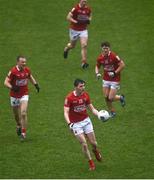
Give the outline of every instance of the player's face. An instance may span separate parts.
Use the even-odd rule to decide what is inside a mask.
[[[85,87],[85,84],[83,83],[79,83],[77,87],[76,86],[76,91],[79,95],[80,94],[84,91]]]
[[[21,58],[17,61],[19,62],[17,63],[19,68],[22,69],[26,66],[26,58]]]
[[[87,2],[87,0],[80,0],[80,3],[81,7],[82,7],[86,6]]]
[[[103,54],[108,55],[108,54],[110,50],[110,48],[105,46],[101,48],[103,49],[102,50]]]

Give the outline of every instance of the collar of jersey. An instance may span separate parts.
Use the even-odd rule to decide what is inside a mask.
[[[109,53],[107,55],[108,57],[111,53],[111,52],[110,50]],[[102,55],[105,56],[105,54]]]
[[[18,65],[16,65],[16,67],[19,72],[23,70],[21,70],[19,69]]]
[[[74,96],[78,97],[76,96],[78,96],[74,90],[73,92]],[[80,97],[83,93],[83,92],[79,95]]]

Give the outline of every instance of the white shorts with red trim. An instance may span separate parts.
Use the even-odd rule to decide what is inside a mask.
[[[82,121],[75,123],[74,124],[72,128],[73,130],[74,135],[78,135],[84,133],[84,134],[88,134],[94,131],[93,128],[92,122],[91,121],[89,117],[87,118]]]
[[[103,80],[102,82],[102,86],[107,88],[119,90],[120,89],[120,85],[119,82],[116,82]]]
[[[15,107],[13,106],[19,106],[22,100],[23,101],[28,101],[29,99],[29,95],[25,95],[20,98],[10,97],[11,106]]]
[[[69,33],[70,39],[73,41],[77,40],[79,38],[84,37],[88,37],[88,31],[87,30],[79,31],[78,31],[71,29],[70,28]]]

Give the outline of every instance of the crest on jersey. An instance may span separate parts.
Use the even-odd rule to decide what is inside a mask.
[[[79,99],[79,104],[82,104],[83,103],[83,99]]]

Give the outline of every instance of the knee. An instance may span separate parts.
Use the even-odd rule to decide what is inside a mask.
[[[70,50],[71,49],[75,48],[75,44],[69,43],[68,42],[67,46]]]
[[[87,143],[85,142],[81,143],[81,144],[84,151],[87,151],[88,147]]]
[[[83,43],[82,45],[81,43],[81,48],[83,49],[87,48],[87,43]]]
[[[93,141],[92,143],[91,141],[91,144],[93,147],[94,148],[98,147],[97,146],[97,141]]]
[[[21,116],[26,116],[27,114],[27,112],[26,111],[22,111],[21,114]]]
[[[114,99],[112,97],[108,97],[108,100],[109,102],[113,102]]]
[[[105,97],[105,101],[108,102],[112,102],[113,100],[113,98],[109,97]]]

